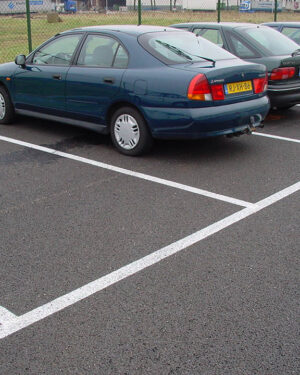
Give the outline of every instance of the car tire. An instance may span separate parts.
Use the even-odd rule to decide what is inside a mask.
[[[7,92],[5,88],[0,86],[0,124],[10,124],[13,120],[15,116],[14,106],[13,105],[8,93]]]
[[[152,136],[142,115],[135,109],[131,107],[123,107],[116,110],[111,117],[110,126],[110,132],[113,143],[120,153],[131,156],[135,156],[147,153],[151,149],[153,142]]]

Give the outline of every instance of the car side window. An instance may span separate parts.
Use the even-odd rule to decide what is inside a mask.
[[[294,41],[300,45],[300,29],[296,29],[298,30],[296,31],[290,35],[290,38]]]
[[[283,27],[282,32],[285,35],[293,40],[297,43],[300,44],[300,28],[292,27]]]
[[[83,34],[76,34],[74,35],[61,36],[54,40],[48,43],[37,51],[34,55],[32,61],[33,64],[46,65],[69,65],[75,50]]]
[[[201,28],[195,28],[191,31],[195,34],[197,35],[195,36],[201,36],[201,35],[203,31],[203,29]]]
[[[125,69],[127,67],[128,63],[128,56],[126,50],[121,46],[123,45],[119,45],[118,49],[116,53],[114,63],[112,67]]]
[[[89,35],[85,41],[82,48],[78,58],[77,64],[81,66],[92,66],[106,68],[110,67],[121,68],[126,68],[128,63],[128,56],[125,50],[116,39],[107,36],[99,35]]]
[[[297,31],[300,31],[300,29],[299,28],[291,27],[283,27],[282,29],[282,33],[287,36],[290,37],[291,35]]]
[[[202,28],[204,29],[194,29],[193,32],[198,36],[200,36],[216,44],[221,47],[225,46],[224,45],[224,42],[220,31],[216,29],[208,29]]]
[[[254,51],[247,46],[243,41],[231,34],[228,34],[229,38],[232,45],[233,50],[232,53],[233,53],[237,56],[243,59],[249,58],[253,58],[257,57]]]

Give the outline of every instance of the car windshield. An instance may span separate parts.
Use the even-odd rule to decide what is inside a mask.
[[[247,39],[254,40],[258,45],[263,47],[269,51],[270,55],[288,55],[293,53],[299,46],[293,41],[277,31],[269,27],[264,27],[259,26],[255,27],[247,28],[241,30],[240,32],[245,35]]]
[[[186,32],[177,32],[169,32],[147,33],[140,36],[138,40],[141,45],[149,52],[161,61],[167,64],[174,64],[199,62],[201,61],[212,64],[217,60],[232,59],[237,57],[203,38],[199,37],[192,33]]]

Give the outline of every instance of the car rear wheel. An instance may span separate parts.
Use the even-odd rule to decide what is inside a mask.
[[[14,117],[14,108],[10,98],[7,92],[4,88],[0,86],[0,124],[9,124],[13,121]]]
[[[116,110],[111,119],[110,130],[112,141],[119,152],[126,155],[135,156],[143,154],[147,152],[151,149],[153,141],[150,132],[144,119],[138,111],[130,107],[123,107]]]

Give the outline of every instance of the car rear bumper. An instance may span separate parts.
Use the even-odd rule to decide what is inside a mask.
[[[270,108],[268,96],[266,96],[253,100],[226,105],[200,108],[143,108],[144,114],[154,138],[175,138],[194,139],[242,132],[250,127],[254,127],[259,126],[260,122],[264,119]]]
[[[287,85],[279,87],[275,85],[274,86],[269,85],[268,90],[268,95],[270,99],[271,107],[278,107],[291,106],[300,103],[300,84],[297,86],[289,86]]]

